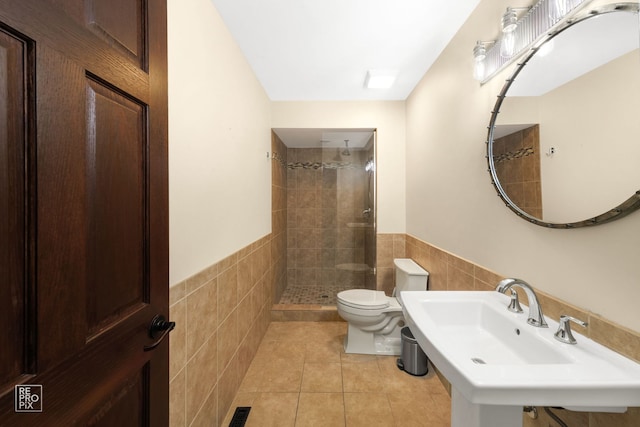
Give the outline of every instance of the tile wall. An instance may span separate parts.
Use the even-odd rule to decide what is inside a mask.
[[[272,296],[278,270],[277,265],[278,257],[271,254],[282,250],[274,237],[270,234],[178,284],[170,288],[170,318],[177,324],[170,336],[170,427],[203,426],[218,426],[228,409],[270,323]]]
[[[278,302],[287,285],[286,277],[287,271],[286,259],[287,235],[287,147],[273,131],[271,148],[272,154],[272,236],[273,248],[272,253],[275,271],[275,280],[273,292],[273,301]]]
[[[351,156],[342,156],[342,149],[287,148],[287,159],[289,166],[287,170],[287,287],[314,287],[323,286],[332,291],[336,290],[338,285],[344,289],[364,288],[366,274],[362,268],[365,264],[365,227],[360,225],[367,221],[363,216],[366,178],[364,170],[367,152],[351,149]]]
[[[394,266],[393,260],[396,258],[403,258],[407,257],[406,252],[406,234],[377,234],[376,262],[377,268],[376,285],[376,289],[384,291],[386,295],[391,296],[395,285]]]
[[[543,218],[540,160],[539,125],[535,125],[495,140],[493,145],[496,173],[503,188],[511,200],[524,211],[537,218]]]

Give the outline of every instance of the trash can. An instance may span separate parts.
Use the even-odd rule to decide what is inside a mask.
[[[428,370],[428,358],[415,339],[408,326],[406,326],[401,329],[401,355],[397,362],[398,368],[414,376],[422,376],[427,374]]]

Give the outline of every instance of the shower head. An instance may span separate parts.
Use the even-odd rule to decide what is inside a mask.
[[[342,152],[341,154],[344,156],[350,156],[351,154],[349,150],[349,148],[348,144],[349,140],[347,139],[348,140],[344,140],[345,144],[345,148]]]

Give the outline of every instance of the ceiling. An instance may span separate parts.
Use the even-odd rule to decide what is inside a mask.
[[[369,100],[405,100],[422,77],[478,4],[478,0],[217,0],[212,1],[272,101]],[[368,69],[391,70],[397,73],[395,84],[390,89],[368,89],[363,86]]]
[[[361,149],[365,148],[375,129],[333,129],[311,128],[274,128],[273,130],[288,148],[345,148],[345,141],[348,141],[349,148],[356,149]]]

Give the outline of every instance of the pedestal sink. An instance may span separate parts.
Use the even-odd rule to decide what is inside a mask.
[[[628,406],[640,406],[640,364],[633,361],[575,332],[577,344],[571,345],[559,342],[552,337],[559,323],[547,317],[549,328],[538,328],[527,324],[527,309],[522,313],[514,313],[507,310],[509,297],[501,293],[489,291],[409,291],[400,294],[405,319],[420,346],[452,385],[452,427],[522,426],[522,406],[560,406],[576,410],[623,412]]]

